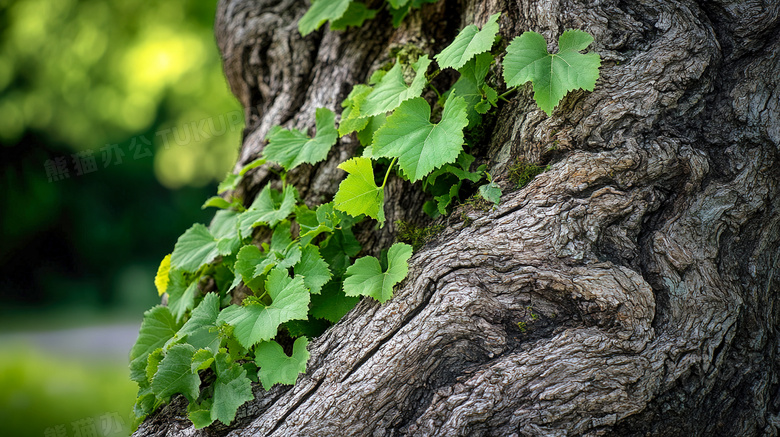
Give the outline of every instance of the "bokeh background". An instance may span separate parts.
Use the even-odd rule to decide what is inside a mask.
[[[44,437],[128,435],[136,386],[128,379],[127,354],[137,334],[144,311],[159,302],[152,280],[161,259],[171,251],[178,236],[194,222],[207,223],[213,212],[199,209],[236,159],[244,118],[224,79],[213,33],[216,0],[0,0],[0,266],[0,435]]]

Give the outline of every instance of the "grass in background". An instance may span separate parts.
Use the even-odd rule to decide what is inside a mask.
[[[0,425],[5,436],[24,437],[117,436],[129,434],[131,423],[131,411],[136,393],[136,384],[129,380],[127,364],[120,361],[98,361],[94,359],[51,355],[44,351],[26,347],[3,347],[0,351]]]

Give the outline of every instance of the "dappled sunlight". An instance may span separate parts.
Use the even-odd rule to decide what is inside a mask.
[[[238,109],[239,105],[229,92],[223,75],[211,27],[193,23],[188,15],[198,8],[180,0],[151,5],[135,1],[26,0],[13,2],[8,7],[9,25],[0,32],[0,141],[9,145],[20,141],[26,131],[35,131],[74,150],[95,150],[146,132],[156,133],[156,126],[175,126]],[[240,130],[234,130],[193,146],[195,150],[167,150],[159,156],[162,143],[155,140],[155,174],[165,187],[200,186],[222,178],[231,167],[238,149]],[[193,112],[204,115],[191,116]]]

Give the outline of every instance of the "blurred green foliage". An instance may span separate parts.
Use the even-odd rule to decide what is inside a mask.
[[[190,122],[238,110],[237,102],[227,92],[212,31],[214,2],[175,0],[163,2],[135,0],[22,0],[7,2],[0,24],[2,43],[0,56],[0,138],[5,143],[17,143],[29,129],[44,133],[47,139],[66,144],[75,150],[92,149],[119,142],[150,129],[160,120],[166,120],[157,127],[188,126]],[[154,159],[156,174],[164,185],[174,188],[190,184],[202,185],[212,180],[221,178],[235,159],[238,134],[229,131],[229,135],[189,142],[179,149],[161,149],[161,136],[154,136],[158,151]]]
[[[82,435],[109,436],[125,436],[129,434],[131,423],[130,413],[135,397],[136,385],[128,379],[126,366],[112,361],[98,362],[55,356],[45,352],[32,349],[15,348],[2,350],[0,357],[0,419],[3,435],[18,437],[53,437]]]
[[[213,32],[216,1],[174,0],[155,2],[136,0],[0,0],[0,223],[0,315],[24,317],[50,308],[61,313],[76,308],[126,308],[140,319],[143,310],[158,301],[152,282],[158,262],[172,249],[177,237],[194,222],[206,222],[210,215],[198,207],[214,190],[214,184],[231,168],[240,145],[243,115],[224,78]]]

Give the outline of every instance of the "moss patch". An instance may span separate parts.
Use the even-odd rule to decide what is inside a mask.
[[[399,220],[395,222],[395,224],[398,230],[397,240],[411,245],[414,251],[416,251],[438,234],[445,228],[443,225],[433,225],[425,227],[421,227],[408,222]]]
[[[520,158],[509,170],[509,178],[518,188],[522,188],[535,178],[538,175],[549,169],[549,166],[540,166],[526,161]]]

